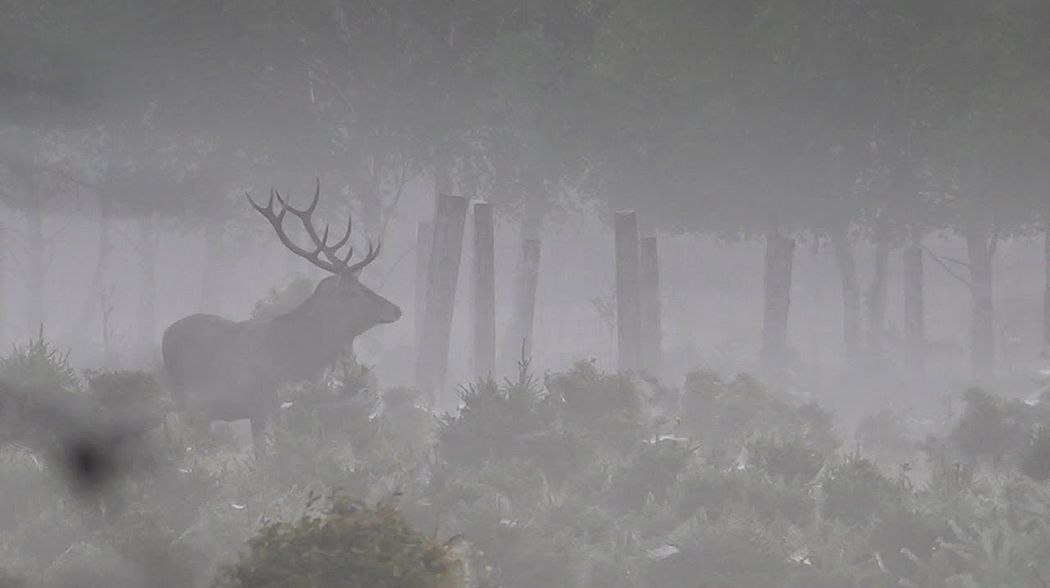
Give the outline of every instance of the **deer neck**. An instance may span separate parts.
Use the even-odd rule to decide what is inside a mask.
[[[351,345],[356,334],[349,331],[339,320],[335,320],[312,304],[312,300],[307,300],[304,304],[283,315],[273,318],[271,325],[271,339],[276,348],[284,351],[281,356],[287,358],[288,365],[281,366],[297,379],[302,379],[314,376],[324,368],[336,361],[341,353]]]

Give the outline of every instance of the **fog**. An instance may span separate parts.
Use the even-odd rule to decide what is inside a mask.
[[[1034,0],[988,2],[637,0],[162,2],[0,2],[0,586],[437,587],[1046,586],[1050,575],[1050,222],[1050,6]]]

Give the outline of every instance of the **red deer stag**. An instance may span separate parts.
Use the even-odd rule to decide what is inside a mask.
[[[277,404],[277,390],[280,385],[310,378],[335,361],[357,336],[377,325],[396,321],[401,315],[399,307],[359,282],[358,273],[377,257],[380,248],[369,243],[367,254],[360,262],[350,264],[354,249],[350,246],[344,256],[337,252],[350,241],[352,218],[348,219],[346,234],[334,244],[329,244],[329,226],[320,234],[313,224],[312,215],[319,201],[320,182],[310,205],[302,210],[294,208],[275,190],[271,190],[270,201],[264,208],[246,194],[251,206],[271,224],[282,244],[296,255],[333,274],[320,282],[311,296],[298,307],[283,315],[236,322],[215,315],[197,314],[176,321],[163,333],[162,354],[174,401],[212,421],[250,420],[256,455],[260,455],[263,431]],[[288,212],[299,219],[313,244],[312,250],[296,245],[285,232],[283,222]]]

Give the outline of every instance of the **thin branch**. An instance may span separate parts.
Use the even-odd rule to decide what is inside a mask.
[[[404,193],[404,189],[408,181],[408,177],[407,164],[402,163],[398,179],[396,182],[396,190],[390,203],[384,207],[382,214],[383,216],[380,231],[380,238],[384,238],[389,221],[395,212]]]
[[[396,268],[407,258],[409,254],[416,250],[417,245],[413,244],[406,249],[385,272],[377,287],[381,289],[388,279],[393,273]]]
[[[44,237],[45,244],[44,251],[45,260],[44,265],[45,270],[49,269],[52,265],[57,255],[56,248],[51,246],[51,245],[56,238],[67,230],[71,225],[73,221],[73,217],[70,217],[65,224]]]
[[[41,165],[43,166],[37,166],[43,171],[61,178],[77,186],[96,192],[96,193],[101,192],[102,188],[97,184],[72,175],[71,174],[60,169]]]
[[[965,268],[969,271],[971,269],[971,265],[967,262],[947,256],[941,255],[940,258],[945,261],[951,262],[955,264],[959,265]]]
[[[966,285],[971,289],[975,288],[974,284],[969,280],[953,271],[940,257],[924,245],[921,245],[922,249],[934,259],[946,272],[957,280]]]
[[[115,223],[109,228],[116,234],[121,237],[135,250],[139,257],[143,256],[144,252],[137,239],[132,237],[121,227]]]

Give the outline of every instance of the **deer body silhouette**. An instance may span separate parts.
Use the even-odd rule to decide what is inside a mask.
[[[313,225],[312,216],[320,196],[320,183],[307,209],[293,209],[278,192],[272,190],[268,205],[262,207],[248,196],[250,204],[270,222],[284,246],[300,257],[333,274],[322,280],[307,300],[286,314],[237,322],[210,314],[196,314],[177,321],[165,330],[162,341],[163,361],[173,400],[213,422],[250,419],[256,455],[261,455],[264,428],[277,407],[277,392],[280,385],[313,377],[335,361],[352,343],[355,337],[378,325],[395,321],[402,315],[399,307],[359,282],[358,273],[378,256],[379,250],[370,243],[364,259],[352,265],[353,248],[349,246],[346,255],[337,253],[350,239],[352,220],[348,220],[345,236],[330,245],[328,226],[321,235]],[[305,249],[292,242],[284,230],[283,222],[288,212],[299,218],[314,247]]]

